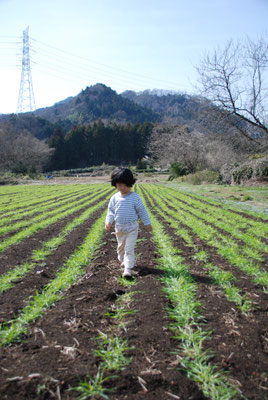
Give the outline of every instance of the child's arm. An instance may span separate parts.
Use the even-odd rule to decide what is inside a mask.
[[[105,222],[105,228],[107,232],[110,232],[110,229],[112,224],[114,220],[114,207],[112,199],[110,199],[108,206],[108,210]]]
[[[136,208],[137,212],[146,228],[150,233],[152,231],[152,227],[149,215],[145,207],[145,206],[140,197],[139,197],[137,202],[136,204]]]

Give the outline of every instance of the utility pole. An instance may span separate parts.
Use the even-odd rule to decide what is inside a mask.
[[[23,32],[23,43],[22,60],[22,64],[21,77],[19,94],[16,113],[19,113],[33,111],[36,109],[32,82],[30,63],[30,59],[29,36],[28,31],[29,33],[29,25]]]

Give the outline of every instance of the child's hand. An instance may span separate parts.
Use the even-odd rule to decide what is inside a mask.
[[[112,223],[107,223],[109,224],[105,224],[105,228],[107,232],[110,232],[111,224]]]
[[[152,232],[152,225],[147,225],[146,228],[148,232]]]

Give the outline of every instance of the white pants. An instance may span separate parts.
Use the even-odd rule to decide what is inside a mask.
[[[117,232],[116,235],[118,245],[117,248],[117,253],[119,262],[124,264],[125,269],[131,269],[134,267],[135,263],[135,256],[134,251],[135,245],[138,235],[138,226],[136,229],[130,232]]]

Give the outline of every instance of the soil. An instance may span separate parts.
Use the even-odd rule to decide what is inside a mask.
[[[98,369],[99,361],[95,354],[97,338],[100,332],[109,332],[114,323],[106,314],[120,297],[129,289],[121,285],[118,279],[122,272],[121,267],[116,259],[116,242],[113,235],[105,233],[102,243],[94,259],[87,267],[81,280],[66,292],[63,299],[57,303],[41,318],[31,325],[21,342],[0,348],[0,399],[20,400],[33,399],[43,400],[48,399],[69,400],[78,398],[77,392],[68,389],[76,386],[89,375],[94,376]],[[136,292],[132,302],[134,312],[127,317],[127,329],[122,336],[128,340],[129,349],[128,354],[132,361],[123,371],[110,374],[116,376],[108,383],[113,390],[109,396],[111,400],[135,399],[162,400],[178,399],[187,400],[200,400],[205,398],[197,385],[189,380],[173,351],[180,345],[173,338],[168,326],[170,322],[165,309],[170,305],[163,292],[160,279],[162,272],[157,266],[159,256],[151,236],[140,223],[140,232],[136,248],[137,264],[134,270],[136,284],[130,288]],[[190,265],[193,278],[198,285],[198,298],[202,305],[202,314],[205,318],[204,329],[212,331],[211,338],[204,346],[213,352],[212,360],[226,370],[248,400],[268,400],[268,348],[267,297],[259,286],[242,273],[237,273],[238,285],[246,292],[250,293],[256,302],[253,312],[248,315],[241,314],[233,304],[227,301],[219,287],[215,286],[197,261],[193,261],[193,249],[184,245],[182,240],[178,239],[169,225],[165,224],[165,231],[173,237],[175,246],[179,248],[188,265]],[[25,299],[52,279],[61,264],[83,240],[92,224],[100,213],[96,213],[85,223],[71,233],[64,244],[46,260],[46,264],[38,267],[7,292],[1,295],[1,320],[3,321],[23,306]],[[2,253],[2,269],[5,263],[11,269],[19,262],[19,253],[15,246]],[[210,257],[214,257],[213,262],[235,273],[234,269],[217,255],[215,249],[209,248],[199,240],[198,247],[209,250]],[[30,255],[33,248],[33,239],[23,241],[23,262]],[[44,230],[44,238],[40,232],[31,238],[41,241],[58,231],[55,225],[50,233]],[[58,222],[59,226],[64,222]]]

